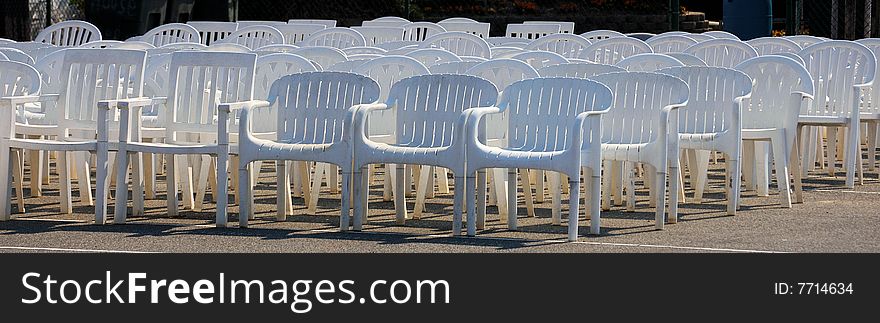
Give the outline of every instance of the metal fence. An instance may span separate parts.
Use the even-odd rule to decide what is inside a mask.
[[[85,18],[84,4],[86,0],[5,0],[2,9],[2,13],[0,13],[0,35],[17,40],[29,40],[34,38],[42,29],[51,24],[66,20]]]
[[[799,34],[807,34],[835,39],[856,39],[880,36],[880,23],[878,23],[880,5],[880,1],[874,0],[789,0],[794,3],[789,18],[794,22],[800,23],[795,28]]]

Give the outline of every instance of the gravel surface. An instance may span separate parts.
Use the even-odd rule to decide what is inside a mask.
[[[488,207],[487,225],[475,238],[451,237],[452,194],[438,194],[427,202],[425,214],[418,220],[408,220],[404,226],[395,223],[393,203],[381,201],[381,185],[374,185],[371,192],[369,221],[362,232],[338,233],[339,196],[324,188],[316,215],[308,215],[302,199],[294,198],[295,215],[284,221],[275,221],[275,202],[274,173],[266,165],[255,190],[256,216],[249,228],[237,228],[237,204],[230,207],[230,227],[217,229],[214,225],[214,203],[207,203],[204,211],[182,210],[180,217],[167,217],[164,199],[164,177],[160,176],[157,200],[147,200],[147,216],[130,218],[125,225],[93,225],[94,208],[80,204],[74,189],[74,214],[59,214],[57,176],[45,190],[42,197],[30,197],[29,189],[25,189],[26,212],[13,215],[13,220],[0,223],[0,252],[73,252],[108,251],[141,252],[517,252],[878,252],[880,247],[880,183],[875,172],[866,172],[865,184],[850,190],[843,187],[843,172],[834,177],[817,171],[804,181],[806,203],[794,205],[791,209],[781,208],[775,184],[771,184],[770,197],[759,197],[752,191],[744,191],[741,208],[735,216],[727,216],[720,170],[715,165],[705,203],[693,204],[689,189],[687,202],[680,206],[680,221],[659,231],[654,229],[654,208],[648,207],[647,190],[639,190],[636,212],[626,212],[621,205],[602,213],[602,235],[589,236],[589,220],[580,220],[580,240],[575,243],[565,242],[567,227],[551,225],[549,193],[544,203],[536,204],[536,218],[525,215],[524,201],[520,195],[519,232],[508,231],[500,221],[495,207]],[[563,216],[567,216],[567,196],[563,196]],[[409,198],[408,209],[412,211],[414,198]]]

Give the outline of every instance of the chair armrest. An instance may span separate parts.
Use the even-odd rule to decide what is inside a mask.
[[[103,109],[109,109],[114,106],[120,109],[127,109],[133,107],[141,107],[151,105],[153,101],[149,98],[145,97],[138,97],[136,98],[119,99],[107,100],[100,100],[98,103],[98,108]]]
[[[375,103],[371,104],[363,104],[352,110],[350,108],[349,112],[353,114],[352,119],[352,138],[359,142],[365,142],[369,141],[368,136],[365,131],[367,117],[370,112],[390,109],[390,106],[384,103]]]
[[[218,115],[218,138],[225,137],[227,133],[228,114],[234,110],[242,110],[239,119],[239,137],[242,139],[247,138],[252,139],[252,133],[251,124],[249,120],[249,115],[251,111],[255,109],[269,107],[270,105],[269,101],[257,100],[250,100],[252,101],[247,101],[231,103],[226,103],[222,104],[218,107],[220,111]]]
[[[479,128],[480,122],[485,115],[499,113],[503,112],[500,108],[492,106],[493,107],[474,107],[463,111],[456,125],[459,130],[460,128],[461,140],[465,140],[465,145],[485,145],[481,141],[483,131]],[[457,144],[456,136],[453,136],[453,144]]]
[[[57,94],[47,94],[43,95],[38,95],[16,96],[2,97],[0,99],[9,103],[14,107],[14,106],[26,103],[41,102],[46,102],[57,101],[61,97]]]
[[[609,111],[609,108],[604,110],[594,111],[588,111],[578,114],[571,129],[572,136],[572,140],[568,148],[573,151],[578,151],[583,146],[583,137],[584,125],[588,123],[593,123],[593,119],[597,121],[595,123],[601,126],[601,116]],[[600,127],[595,129],[589,129],[597,136],[602,135],[599,133]],[[601,141],[597,139],[596,143],[601,145]]]

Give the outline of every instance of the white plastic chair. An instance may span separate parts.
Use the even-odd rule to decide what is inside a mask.
[[[404,41],[396,41],[388,42],[376,45],[375,47],[381,48],[389,52],[395,50],[410,48],[414,49],[417,48],[421,41],[403,40]]]
[[[795,42],[789,39],[781,37],[760,37],[762,38],[757,38],[746,41],[746,43],[752,46],[757,52],[759,56],[783,53],[798,53],[802,48]]]
[[[590,41],[578,35],[568,34],[554,34],[534,40],[527,45],[524,49],[531,50],[541,50],[554,52],[568,58],[578,58],[581,52],[591,45]]]
[[[576,241],[578,233],[580,178],[581,167],[591,163],[581,161],[582,155],[595,161],[590,179],[591,207],[591,233],[599,234],[600,223],[599,204],[599,183],[601,147],[601,115],[609,110],[614,98],[608,87],[594,81],[565,78],[539,78],[516,82],[508,86],[496,107],[477,108],[471,109],[467,124],[466,142],[467,154],[465,170],[468,234],[473,235],[485,225],[485,196],[484,181],[477,173],[486,168],[508,168],[508,201],[516,201],[516,169],[539,169],[561,173],[568,176],[571,195],[569,199],[568,241]],[[508,141],[504,147],[490,147],[484,143],[486,123],[480,123],[483,115],[506,113],[507,117]],[[516,203],[509,203],[507,226],[512,230],[517,230]],[[561,198],[555,197],[553,203],[553,224],[561,223]],[[478,178],[477,191],[472,190],[474,178]],[[475,202],[474,193],[478,194],[479,206]]]
[[[596,63],[607,64],[614,64],[627,57],[644,53],[652,53],[653,51],[650,46],[646,43],[637,39],[624,36],[604,39],[595,42],[581,52],[580,58],[589,60]]]
[[[461,32],[447,32],[434,35],[422,42],[421,48],[441,48],[460,56],[475,56],[487,58],[491,57],[491,51],[487,42],[481,38],[473,35]]]
[[[379,92],[379,86],[369,78],[355,74],[334,72],[309,72],[286,76],[274,82],[269,93],[268,101],[253,101],[220,105],[220,109],[225,109],[227,113],[234,109],[242,109],[239,125],[239,190],[243,195],[240,206],[239,225],[246,228],[249,219],[253,217],[251,185],[249,166],[256,161],[276,160],[278,164],[277,189],[277,219],[284,220],[292,211],[289,178],[285,161],[309,161],[333,164],[342,169],[342,187],[340,227],[343,232],[349,228],[349,208],[353,153],[351,128],[353,116],[358,105],[376,102]],[[273,139],[257,139],[254,134],[253,115],[259,108],[272,105],[277,110],[277,136]],[[313,191],[321,186],[313,187]]]
[[[795,35],[791,36],[785,36],[786,39],[793,41],[799,45],[800,47],[805,48],[811,45],[825,41],[825,39],[819,37],[807,35]]]
[[[610,30],[595,30],[579,34],[583,37],[593,42],[597,41],[611,38],[626,37],[626,35],[616,31]]]
[[[809,105],[814,91],[812,77],[802,64],[789,58],[773,55],[769,55],[751,59],[737,65],[736,69],[750,76],[752,80],[752,93],[742,111],[743,135],[744,144],[743,171],[747,183],[752,182],[769,181],[766,173],[759,172],[755,167],[755,157],[765,157],[746,153],[753,152],[755,143],[769,141],[776,170],[777,186],[780,192],[780,204],[784,207],[791,208],[791,200],[789,174],[794,174],[796,203],[803,203],[803,191],[801,181],[800,164],[797,146],[798,118],[802,105]],[[766,163],[763,159],[757,163]]]
[[[364,36],[357,31],[349,28],[334,27],[321,30],[316,32],[304,39],[301,43],[302,46],[327,46],[342,49],[352,47],[367,46]]]
[[[89,151],[97,153],[97,200],[95,219],[96,224],[105,224],[109,182],[109,150],[115,150],[117,144],[110,144],[111,123],[115,124],[113,107],[125,109],[127,97],[137,101],[141,94],[145,52],[134,50],[73,48],[65,50],[59,82],[65,85],[57,95],[44,92],[40,95],[21,96],[3,99],[4,105],[9,105],[3,114],[4,130],[0,139],[0,146],[4,150],[0,155],[0,168],[9,169],[10,148],[59,152],[58,157],[61,204],[61,213],[72,214],[70,167],[77,167],[80,198],[84,204],[93,205],[87,156]],[[43,129],[45,135],[54,135],[56,139],[15,139],[16,127],[24,127],[13,122],[14,106],[25,103],[53,101],[57,103],[57,126]],[[0,195],[4,199],[0,205],[0,219],[8,220],[10,213],[8,208],[9,186],[0,184]],[[125,183],[128,174],[126,162],[123,167],[115,167],[120,183]],[[139,172],[140,162],[132,163],[134,173]],[[124,125],[128,121],[123,113],[119,120]],[[117,209],[126,209],[117,202]],[[14,73],[11,67],[8,76]],[[77,161],[68,162],[71,157]],[[9,172],[3,172],[2,178]],[[8,65],[16,63],[3,63]]]
[[[709,31],[702,33],[705,35],[710,36],[717,39],[726,39],[739,40],[741,39],[737,36],[731,33],[725,31],[713,30],[714,31]]]
[[[830,40],[814,44],[803,49],[799,54],[804,60],[805,66],[813,78],[815,92],[813,104],[802,109],[799,119],[799,126],[821,126],[828,127],[828,173],[834,175],[836,165],[837,128],[847,128],[844,164],[846,171],[846,187],[850,188],[854,187],[856,170],[862,182],[862,169],[860,147],[860,104],[863,100],[864,91],[873,85],[876,71],[877,60],[873,53],[865,46],[855,42],[847,41]],[[813,167],[814,142],[811,138],[808,142],[804,160],[804,172]]]
[[[237,21],[239,29],[245,28],[253,26],[269,26],[274,27],[286,25],[289,23],[283,21],[279,21],[257,20],[241,20]]]
[[[422,49],[419,49],[408,53],[402,56],[414,58],[423,64],[428,67],[439,64],[449,62],[456,62],[462,60],[455,54],[446,50],[438,48],[426,48]]]
[[[172,23],[159,26],[148,31],[139,40],[150,43],[157,47],[174,43],[201,43],[199,32],[192,26],[180,23]]]
[[[539,69],[538,71],[541,77],[561,77],[584,78],[589,78],[596,75],[608,73],[621,72],[625,72],[625,69],[612,65],[592,63],[566,63],[564,64],[552,65]]]
[[[700,166],[693,162],[689,166],[691,184],[695,189],[695,200],[700,203],[707,180],[707,170],[702,162],[708,163],[708,152],[720,152],[726,154],[727,176],[725,180],[725,189],[728,201],[727,215],[735,215],[738,207],[741,186],[742,130],[742,120],[743,100],[748,99],[752,89],[752,80],[745,74],[736,70],[718,67],[689,67],[673,67],[660,70],[657,72],[675,76],[685,81],[689,85],[690,97],[686,107],[676,112],[679,137],[679,148],[697,154],[704,154]],[[678,151],[670,158],[678,162]],[[670,177],[670,181],[678,181],[679,177]],[[671,212],[670,219],[675,222],[672,217],[676,215]],[[678,195],[676,191],[671,191],[671,195]]]
[[[103,40],[100,30],[94,25],[88,22],[79,20],[67,20],[52,25],[44,29],[34,38],[34,42],[51,44],[56,46],[65,47],[75,47],[93,41]]]
[[[383,55],[387,53],[387,51],[383,49],[376,47],[365,46],[363,47],[353,47],[342,49],[342,50],[347,56],[365,54],[376,54]]]
[[[318,64],[321,68],[330,67],[340,62],[347,61],[347,56],[339,49],[333,47],[319,46],[314,46],[312,47],[302,47],[290,52],[304,57]]]
[[[373,46],[387,42],[404,40],[404,33],[405,29],[400,27],[374,27],[362,26],[360,27],[352,27],[350,28],[362,34],[366,42],[366,46]]]
[[[526,47],[531,40],[524,38],[503,36],[505,37],[489,37],[485,39],[491,48],[504,47],[517,47],[522,48]]]
[[[490,23],[474,22],[445,21],[441,21],[437,23],[449,32],[461,32],[474,35],[480,38],[488,38],[490,29]]]
[[[603,116],[602,137],[602,159],[606,164],[602,167],[606,170],[602,183],[603,191],[602,209],[610,209],[610,162],[644,163],[653,168],[654,173],[648,173],[653,195],[651,205],[656,206],[655,225],[657,229],[663,229],[666,218],[667,166],[669,167],[670,185],[669,189],[670,203],[670,222],[677,218],[678,179],[678,138],[674,120],[674,111],[687,104],[689,92],[687,84],[679,78],[664,74],[644,72],[620,72],[596,75],[590,78],[608,86],[614,94],[614,103],[610,111]]]
[[[513,37],[531,40],[537,39],[548,35],[560,33],[560,26],[553,24],[507,24],[505,35],[508,37]]]
[[[466,110],[475,107],[493,106],[497,100],[498,90],[488,81],[474,76],[441,74],[410,77],[395,83],[387,100],[382,104],[367,105],[358,109],[353,121],[354,157],[354,213],[353,230],[360,230],[367,211],[368,188],[365,167],[371,164],[395,164],[396,180],[395,193],[396,217],[398,224],[403,224],[408,216],[405,206],[403,164],[426,165],[450,169],[455,175],[455,200],[453,215],[453,235],[461,234],[462,210],[465,192],[465,164],[461,157],[465,154],[465,132]],[[396,115],[396,129],[394,143],[380,143],[369,139],[366,132],[366,118],[372,111],[389,110]],[[421,172],[426,176],[430,172]]]
[[[201,43],[207,46],[223,39],[235,31],[239,28],[239,24],[235,22],[205,21],[188,21],[186,24],[195,28],[198,32]]]
[[[649,53],[641,54],[630,56],[622,60],[615,65],[631,72],[654,72],[661,69],[669,67],[678,67],[685,66],[681,61],[665,54]]]
[[[687,48],[684,52],[696,56],[705,62],[708,66],[732,68],[738,64],[748,59],[753,58],[758,56],[756,50],[746,43],[737,40],[725,39],[714,39],[700,42]]]
[[[569,61],[564,57],[556,53],[545,51],[526,51],[510,57],[513,59],[522,61],[527,63],[531,66],[536,69],[536,70],[547,66],[568,63]]]
[[[100,40],[96,41],[93,41],[77,46],[79,48],[113,48],[125,43],[126,42],[115,40]],[[151,48],[155,46],[150,45]]]
[[[322,19],[289,19],[287,24],[318,24],[323,25],[327,28],[335,28],[337,23],[336,20]]]
[[[441,33],[448,31],[438,24],[427,22],[411,22],[413,23],[406,24],[400,27],[404,28],[404,35],[403,40],[408,41],[422,41],[433,35]]]
[[[273,26],[282,33],[286,44],[291,44],[296,45],[316,32],[328,28],[322,24],[310,24],[291,23],[281,26]]]
[[[253,51],[259,55],[263,55],[273,53],[289,53],[295,51],[300,48],[299,46],[287,44],[273,44],[260,47],[254,50]]]
[[[474,61],[470,62],[461,61],[459,62],[448,62],[436,64],[428,67],[431,74],[465,74],[466,71],[481,62]]]
[[[687,66],[709,66],[701,59],[691,54],[683,53],[667,53],[665,54],[676,59],[677,59]]]
[[[860,119],[862,123],[866,123],[867,129],[866,135],[868,152],[867,157],[869,171],[874,171],[876,167],[876,155],[878,127],[880,127],[880,87],[876,83],[866,90],[865,96],[868,100],[863,100]],[[867,47],[876,57],[880,56],[880,39],[876,38],[866,38],[855,41]],[[877,68],[880,69],[880,64],[877,64]]]
[[[241,27],[237,30],[222,40],[216,43],[233,43],[242,45],[252,50],[265,46],[273,44],[284,44],[285,42],[283,35],[279,30],[273,27],[265,25],[255,25],[247,27]]]
[[[523,53],[525,50],[521,48],[515,47],[492,47],[492,54],[491,59],[507,58],[511,58],[516,55]]]
[[[12,48],[6,48],[0,47],[0,54],[3,54],[7,60],[24,63],[33,66],[34,64],[34,59],[27,54],[20,50]]]
[[[256,54],[246,53],[181,51],[172,53],[168,90],[165,101],[164,143],[141,142],[139,124],[133,123],[130,129],[124,125],[120,126],[120,133],[133,134],[133,138],[119,139],[125,143],[120,145],[118,156],[125,156],[130,153],[166,154],[167,204],[169,216],[176,216],[178,212],[177,185],[181,185],[185,205],[192,205],[194,210],[200,210],[202,201],[193,198],[192,176],[207,177],[208,167],[200,167],[200,174],[191,174],[185,155],[210,155],[216,157],[217,192],[216,225],[225,228],[227,221],[227,166],[230,153],[236,151],[230,147],[228,126],[232,119],[227,111],[218,109],[218,105],[223,102],[252,101]],[[139,106],[152,104],[151,100],[143,100],[137,104],[128,105],[134,111],[122,110],[123,117],[131,113],[134,120],[139,120],[141,113]],[[126,201],[129,192],[124,180],[117,179],[116,201]],[[113,222],[124,223],[126,219],[126,209],[117,207]],[[133,182],[132,195],[135,199],[144,193],[138,182]],[[196,196],[203,197],[205,192],[200,190]],[[143,206],[135,206],[135,214],[140,212],[136,209]],[[214,82],[219,78],[225,82]],[[210,141],[197,137],[208,137]],[[125,164],[123,159],[120,164]]]
[[[221,51],[228,52],[249,53],[253,51],[246,46],[235,43],[227,43],[222,42],[216,43],[211,45],[204,49],[206,51]],[[262,46],[265,47],[267,46]]]
[[[651,46],[654,52],[659,53],[682,53],[687,48],[697,43],[694,39],[681,35],[665,35],[667,36],[653,37],[647,40],[646,43]]]
[[[27,101],[28,96],[35,96],[40,94],[41,82],[39,72],[31,66],[25,63],[6,60],[4,54],[0,51],[0,106],[0,124],[4,129],[0,136],[0,164],[5,168],[0,177],[5,183],[0,191],[0,221],[10,220],[11,214],[10,203],[11,191],[15,190],[18,209],[19,214],[25,212],[22,162],[24,158],[21,150],[11,150],[6,143],[7,139],[14,138],[21,133],[16,128],[17,118],[26,113],[27,108],[20,101]],[[31,196],[40,196],[39,188],[42,183],[42,158],[38,152],[30,151],[31,157],[30,161],[31,173],[30,183],[32,188]],[[12,173],[8,172],[10,163],[12,167]],[[33,191],[35,186],[38,191]]]
[[[574,34],[574,30],[575,22],[549,21],[524,21],[523,24],[549,24],[556,25],[560,26],[560,33],[570,34]]]

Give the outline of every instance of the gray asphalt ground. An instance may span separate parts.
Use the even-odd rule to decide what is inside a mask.
[[[15,214],[13,220],[0,223],[0,252],[312,252],[373,252],[377,253],[434,252],[705,252],[880,252],[880,183],[876,173],[866,172],[865,185],[844,189],[844,173],[833,178],[822,172],[815,172],[805,179],[805,203],[794,205],[792,209],[781,208],[774,182],[769,197],[759,197],[753,192],[743,192],[742,206],[736,216],[726,216],[721,174],[716,168],[711,176],[710,188],[703,204],[692,204],[689,189],[687,202],[680,205],[680,223],[667,225],[665,230],[654,230],[654,208],[648,207],[647,192],[641,189],[636,212],[625,212],[622,205],[602,213],[602,235],[588,235],[589,223],[582,215],[579,242],[565,242],[567,226],[551,226],[549,194],[545,203],[536,205],[536,218],[525,216],[524,200],[520,197],[519,231],[511,232],[499,220],[496,208],[488,207],[487,226],[474,238],[451,236],[452,196],[440,194],[428,201],[426,212],[420,220],[408,220],[404,226],[395,224],[393,203],[382,202],[380,185],[373,186],[370,202],[371,214],[363,232],[338,232],[339,197],[324,190],[317,215],[307,215],[302,199],[294,199],[295,215],[284,221],[275,221],[275,202],[274,175],[265,168],[255,192],[256,216],[249,228],[237,228],[237,205],[230,207],[230,228],[214,227],[214,204],[200,212],[182,211],[180,217],[169,218],[165,212],[164,185],[160,185],[158,200],[147,200],[147,216],[131,218],[123,225],[94,225],[94,207],[80,205],[74,190],[74,215],[59,214],[57,176],[41,197],[30,197],[29,189],[25,189],[26,213]],[[563,196],[563,216],[567,215],[567,196]],[[409,210],[414,206],[410,197]]]

